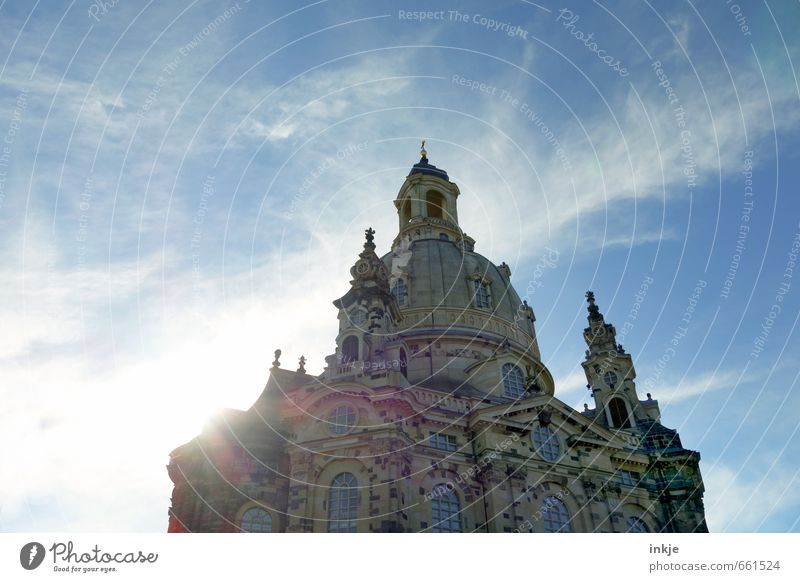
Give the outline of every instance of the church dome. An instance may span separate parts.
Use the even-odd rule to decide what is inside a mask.
[[[510,282],[507,267],[500,268],[481,255],[472,251],[462,251],[454,241],[435,238],[411,241],[397,246],[394,251],[384,255],[382,259],[392,275],[393,284],[402,278],[406,296],[401,303],[401,311],[421,309],[430,312],[437,310],[460,310],[475,309],[488,315],[500,318],[512,324],[519,319],[519,311],[522,301]],[[482,285],[486,288],[488,306],[476,305],[476,287]]]
[[[367,243],[352,271],[351,289],[333,304],[339,308],[339,333],[337,337],[337,352],[328,358],[332,375],[351,374],[352,362],[393,360],[403,362],[402,377],[412,385],[429,384],[436,390],[448,390],[452,384],[454,393],[472,392],[481,396],[518,398],[520,393],[507,387],[509,373],[520,390],[534,390],[553,394],[552,378],[541,361],[535,331],[533,310],[520,297],[511,284],[511,269],[504,263],[497,265],[474,250],[475,241],[463,232],[458,223],[458,186],[447,178],[447,173],[430,165],[423,147],[420,161],[406,178],[394,202],[398,215],[398,232],[388,253],[379,258],[375,253],[371,227],[366,231]]]

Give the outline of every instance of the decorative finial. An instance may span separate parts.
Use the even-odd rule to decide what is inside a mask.
[[[273,368],[277,368],[281,365],[279,359],[282,353],[281,349],[276,349],[274,352],[274,356],[275,358],[272,364]]]
[[[652,398],[651,393],[647,393],[647,396],[648,400],[652,400]]]
[[[588,411],[589,409],[588,404],[586,403],[584,403],[584,411]]]
[[[299,359],[299,366],[297,370],[298,373],[302,373],[305,374],[306,372],[305,367],[306,359],[302,354]]]
[[[420,152],[421,158],[423,160],[427,158],[427,153],[425,149],[425,141],[427,140],[422,140]]]
[[[585,296],[589,305],[588,305],[587,309],[590,314],[590,318],[597,319],[602,319],[602,315],[600,314],[598,306],[595,303],[595,294],[591,291],[587,291]]]
[[[374,235],[376,231],[370,227],[364,231],[367,244],[373,244],[374,239]]]

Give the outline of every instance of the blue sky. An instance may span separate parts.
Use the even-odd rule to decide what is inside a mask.
[[[282,348],[285,363],[305,354],[309,371],[320,372],[324,356],[332,352],[337,322],[331,300],[343,294],[366,227],[376,228],[378,249],[387,250],[398,226],[392,200],[426,138],[430,160],[460,185],[459,221],[484,256],[511,265],[514,285],[535,309],[542,357],[556,378],[556,396],[580,409],[587,398],[581,367],[586,289],[593,289],[608,321],[615,322],[637,366],[639,392],[660,399],[664,424],[680,429],[685,446],[701,451],[711,531],[799,531],[798,349],[800,205],[797,195],[800,94],[796,68],[800,7],[796,3],[674,2],[442,2],[121,2],[116,4],[4,2],[0,6],[0,266],[0,437],[7,443],[0,468],[0,531],[165,531],[171,485],[164,468],[169,450],[194,436],[214,409],[249,406],[263,388],[274,349]]]

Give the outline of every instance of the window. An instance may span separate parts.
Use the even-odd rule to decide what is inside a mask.
[[[401,212],[401,224],[406,224],[410,221],[411,217],[411,204],[408,198],[402,203]]]
[[[356,524],[358,505],[357,479],[350,473],[341,473],[333,479],[329,493],[328,506],[328,532],[356,532]]]
[[[427,216],[433,218],[437,218],[441,219],[443,217],[444,199],[443,195],[440,193],[432,190],[427,192],[426,199],[427,197]]]
[[[645,522],[641,519],[637,517],[632,516],[627,519],[628,529],[628,533],[649,533],[649,529]]]
[[[454,492],[449,490],[445,485],[437,485],[432,492],[431,510],[432,512],[432,522],[431,531],[448,533],[455,532],[461,532],[460,507],[458,498]]]
[[[439,433],[430,432],[429,445],[434,448],[452,452],[457,450],[457,441],[456,436]]]
[[[473,282],[475,287],[474,298],[474,303],[477,308],[490,308],[491,306],[487,282],[480,279],[475,279]]]
[[[560,457],[560,444],[558,438],[555,433],[545,426],[538,425],[532,430],[531,437],[535,450],[540,457],[547,461],[554,462]]]
[[[604,382],[610,387],[615,386],[618,380],[617,375],[612,371],[607,371],[604,376]]]
[[[346,434],[355,424],[356,418],[355,410],[349,406],[343,405],[332,410],[328,418],[329,428],[330,432],[336,435]]]
[[[548,496],[543,500],[542,509],[544,531],[550,533],[568,533],[571,531],[569,523],[570,519],[569,513],[564,503],[556,497]]]
[[[268,533],[272,532],[272,518],[270,513],[261,508],[255,507],[245,511],[241,518],[240,527],[241,531],[247,533]]]
[[[399,364],[400,366],[400,370],[402,374],[405,378],[408,378],[407,363],[407,355],[404,349],[401,348],[399,354],[400,360]]]
[[[354,362],[359,360],[359,342],[357,336],[349,336],[342,342],[342,359],[343,363],[347,363]]]
[[[626,405],[620,398],[612,398],[609,402],[608,406],[613,428],[630,428],[631,426]]]
[[[439,239],[443,241],[449,241],[449,236],[445,233],[439,233]]]
[[[351,323],[355,326],[363,329],[363,325],[367,319],[367,313],[362,309],[357,308],[352,311],[349,316]]]
[[[639,482],[639,474],[628,471],[618,470],[616,474],[616,478],[619,483],[624,485],[631,486],[636,486]]]
[[[407,290],[406,284],[404,279],[398,279],[391,288],[391,292],[397,300],[398,304],[402,306],[406,304]]]
[[[502,369],[504,393],[508,397],[516,399],[524,397],[526,393],[525,391],[523,375],[520,369],[515,364],[507,363],[503,365]]]

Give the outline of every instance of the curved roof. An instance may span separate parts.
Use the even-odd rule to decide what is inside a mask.
[[[522,301],[510,282],[492,262],[478,253],[461,250],[453,241],[436,239],[414,240],[410,246],[410,256],[401,257],[392,251],[381,258],[392,274],[392,279],[405,278],[408,302],[400,309],[435,308],[452,308],[459,309],[472,308],[475,288],[472,279],[479,277],[489,284],[492,308],[485,311],[513,322]]]
[[[446,171],[435,166],[429,163],[428,158],[423,156],[418,163],[414,165],[409,173],[409,176],[416,173],[431,175],[449,181],[448,175]]]

